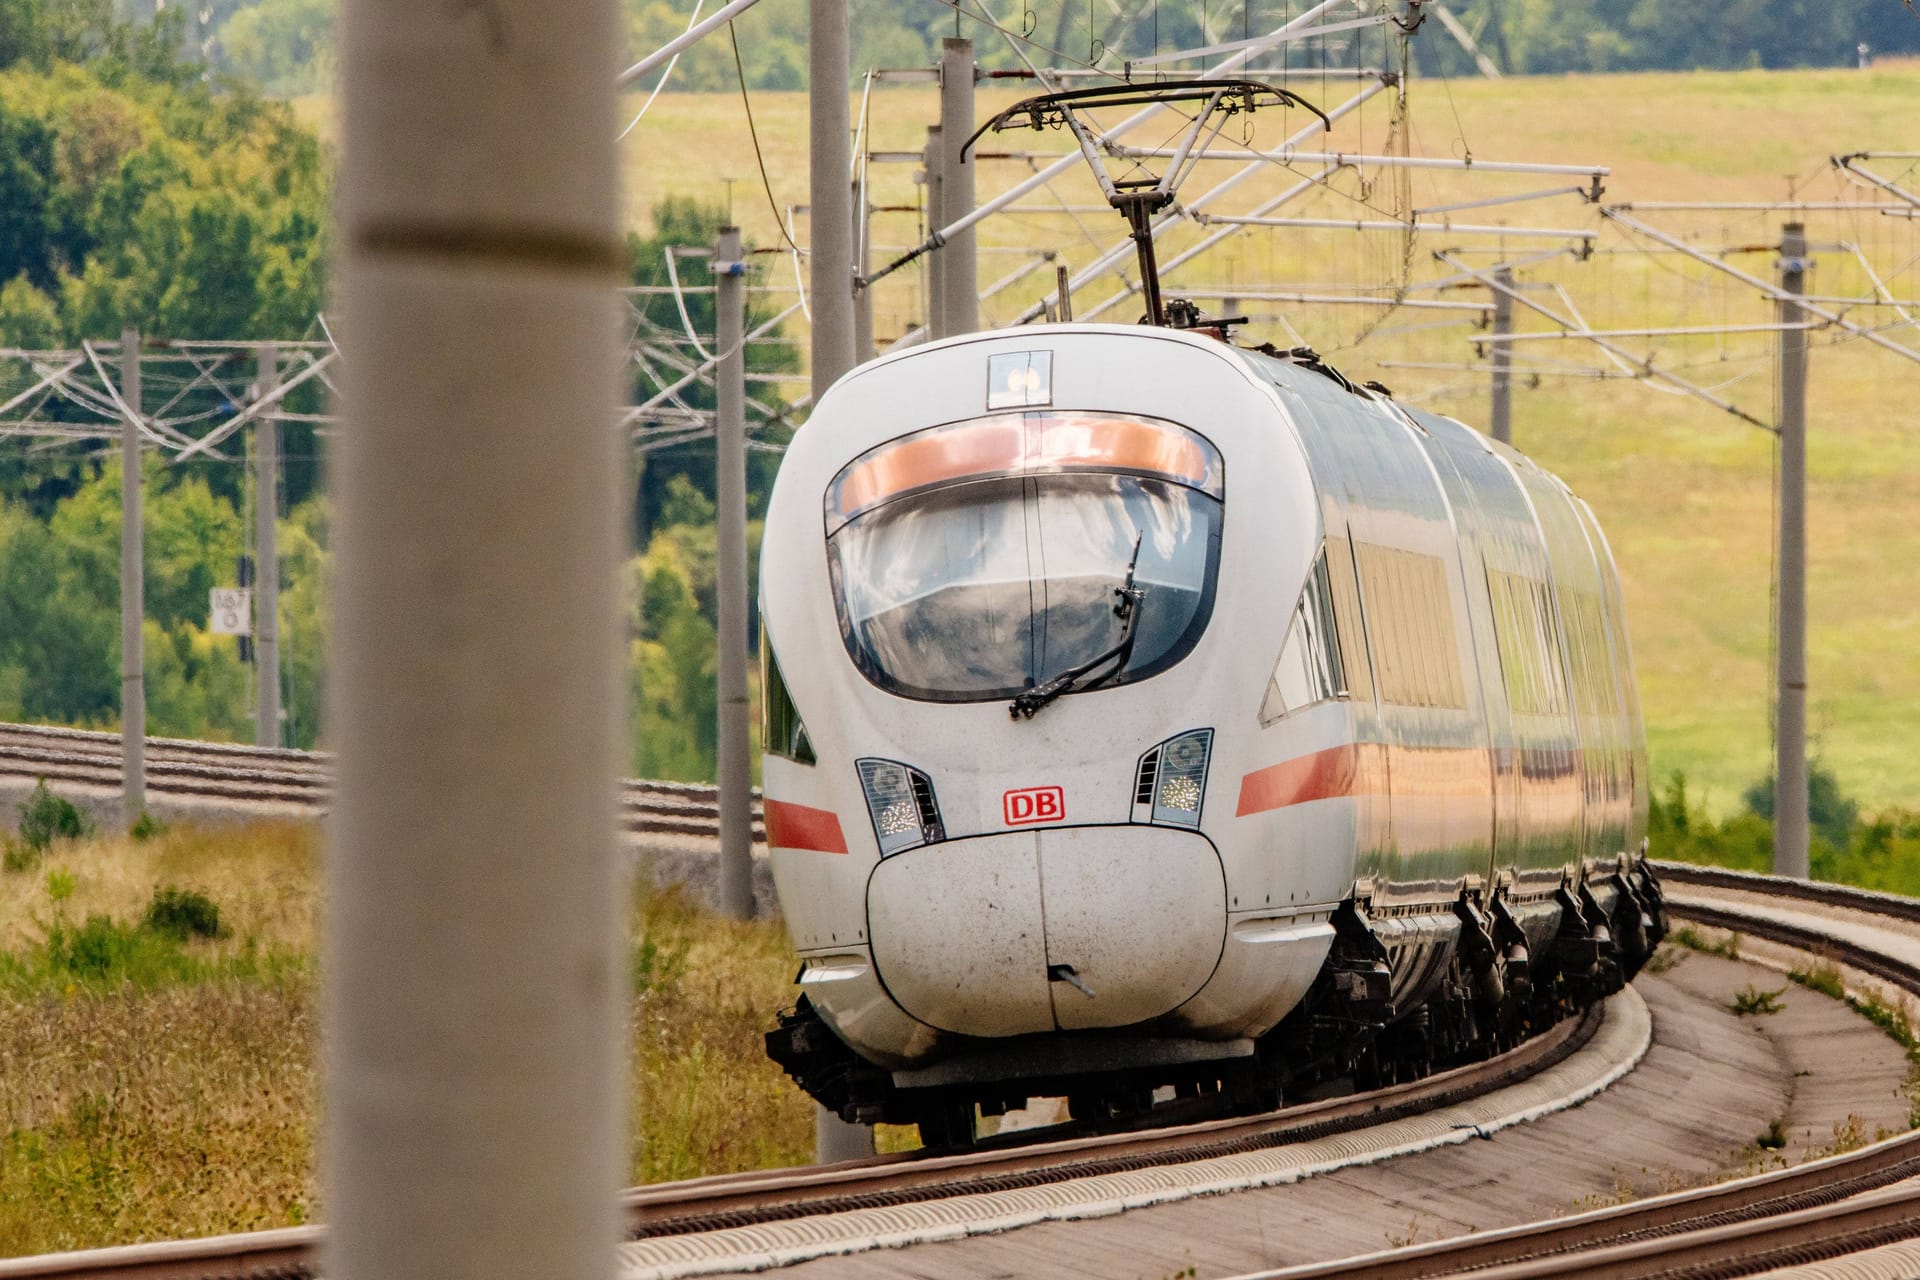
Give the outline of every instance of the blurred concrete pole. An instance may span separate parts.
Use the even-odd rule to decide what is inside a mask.
[[[353,359],[344,366],[337,454],[332,715],[337,781],[327,860],[324,1191],[329,1226],[323,1274],[354,1280],[600,1280],[614,1272],[627,1149],[622,922],[629,907],[617,818],[617,752],[628,701],[622,658],[622,480],[628,468],[614,413],[621,396],[617,285],[622,281],[613,60],[622,47],[613,0],[491,0],[483,5],[345,0],[340,17],[344,95],[336,293],[353,326]]]
[[[1513,299],[1507,291],[1513,287],[1513,276],[1510,268],[1502,267],[1495,272],[1494,279],[1498,287],[1494,290],[1491,351],[1492,375],[1490,429],[1492,438],[1503,443],[1511,443],[1511,345],[1505,339],[1512,333],[1513,313]]]
[[[279,432],[277,412],[269,410],[256,419],[256,580],[254,644],[258,690],[255,744],[266,747],[280,747],[280,662],[278,640],[279,563],[277,553],[277,497],[279,474]],[[277,349],[269,343],[258,350],[257,396],[266,397],[278,383]]]
[[[811,389],[816,405],[832,383],[855,364],[852,281],[851,145],[848,82],[850,59],[846,0],[809,0],[811,267],[812,312]],[[872,1153],[872,1130],[843,1123],[834,1114],[816,1106],[816,1158],[824,1162]]]
[[[139,419],[143,403],[140,362],[142,340],[137,329],[123,328],[120,350],[121,397],[131,412],[122,421],[122,474],[121,580],[123,789],[122,822],[129,826],[139,819],[145,808],[144,746],[145,730],[143,617],[144,613],[143,521],[143,489]]]
[[[855,270],[863,281],[871,268],[871,206],[864,180],[857,180],[852,187],[853,205]],[[858,364],[873,359],[875,352],[873,329],[874,317],[873,296],[870,288],[858,287],[854,295],[854,363]]]
[[[754,915],[747,676],[748,580],[745,444],[745,266],[738,227],[720,227],[712,261],[716,308],[717,396],[716,435],[718,713],[717,752],[720,857],[719,908],[730,918],[745,920]]]
[[[1807,879],[1810,873],[1808,769],[1806,755],[1806,443],[1807,331],[1784,328],[1780,335],[1780,505],[1778,529],[1778,620],[1774,874]],[[1786,223],[1781,245],[1782,289],[1791,294],[1804,294],[1808,248],[1803,223]],[[1797,302],[1782,300],[1778,307],[1781,325],[1804,324],[1805,313]]]
[[[970,157],[963,158],[960,151],[975,129],[975,70],[972,40],[961,37],[944,37],[941,48],[940,85],[941,127],[940,180],[944,210],[938,225],[950,225],[975,209],[975,166]],[[950,336],[975,332],[980,328],[975,230],[969,228],[952,236],[936,256],[945,256],[946,300],[945,335]]]
[[[852,217],[850,186],[849,34],[846,0],[809,0],[810,152],[810,269],[812,324],[812,389],[816,404],[827,387],[854,365]]]
[[[928,340],[937,340],[954,336],[949,327],[952,320],[950,258],[944,245],[925,255],[927,278],[927,295],[924,309]],[[928,127],[923,158],[926,216],[930,234],[948,224],[944,175],[945,166],[943,129],[937,125]]]

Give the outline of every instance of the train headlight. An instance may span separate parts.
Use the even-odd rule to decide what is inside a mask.
[[[1213,734],[1210,728],[1191,731],[1166,740],[1143,755],[1136,769],[1134,820],[1195,827],[1199,825]]]
[[[945,838],[932,783],[925,773],[897,761],[864,758],[855,762],[882,857]]]

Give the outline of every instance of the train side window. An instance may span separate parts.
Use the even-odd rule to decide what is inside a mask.
[[[1440,557],[1368,543],[1355,543],[1355,557],[1373,645],[1376,676],[1382,701],[1410,706],[1465,709],[1466,697],[1455,628],[1456,616],[1444,561]]]
[[[1600,597],[1595,593],[1587,591],[1574,592],[1574,608],[1579,619],[1585,653],[1585,666],[1596,706],[1604,716],[1612,717],[1617,714],[1619,701],[1613,679],[1611,655],[1602,615]]]
[[[1567,676],[1560,661],[1561,636],[1548,586],[1542,581],[1527,580],[1544,684],[1544,706],[1548,714],[1561,714],[1568,705]]]
[[[1323,551],[1328,570],[1329,596],[1332,606],[1343,677],[1347,691],[1355,698],[1370,703],[1373,698],[1371,667],[1367,647],[1367,634],[1358,587],[1352,546],[1346,538],[1330,539]]]
[[[1332,592],[1325,549],[1316,559],[1295,608],[1278,661],[1269,682],[1259,717],[1262,725],[1267,725],[1289,713],[1347,693],[1334,621]]]
[[[1488,570],[1489,590],[1493,600],[1497,646],[1510,706],[1517,714],[1558,715],[1565,709],[1564,694],[1546,585],[1538,580],[1498,570]]]
[[[1531,686],[1531,671],[1524,655],[1523,639],[1511,585],[1512,575],[1490,568],[1487,572],[1487,584],[1497,651],[1509,708],[1516,713],[1528,712],[1534,704],[1534,692]]]
[[[783,757],[805,765],[815,765],[816,757],[807,732],[791,696],[763,624],[761,628],[762,718],[762,745],[766,753]]]

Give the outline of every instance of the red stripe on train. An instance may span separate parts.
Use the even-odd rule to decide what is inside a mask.
[[[1345,744],[1294,758],[1243,776],[1236,816],[1244,816],[1310,801],[1352,794],[1358,771],[1359,748],[1352,744]]]
[[[769,798],[764,800],[764,818],[769,848],[809,850],[837,854],[847,854],[848,850],[839,820],[833,812]]]

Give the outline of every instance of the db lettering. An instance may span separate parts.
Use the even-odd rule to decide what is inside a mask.
[[[1064,819],[1064,790],[1057,786],[1008,790],[1003,797],[1003,817],[1008,826],[1028,824],[1060,822]]]

